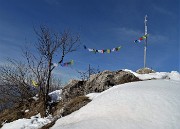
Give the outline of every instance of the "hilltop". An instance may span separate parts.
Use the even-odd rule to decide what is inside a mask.
[[[91,76],[88,80],[84,81],[77,80],[73,80],[60,91],[58,92],[51,93],[51,97],[59,101],[52,101],[52,115],[46,118],[41,118],[41,116],[37,115],[40,110],[40,104],[41,104],[39,100],[34,100],[34,109],[32,106],[21,108],[22,112],[24,112],[24,117],[23,115],[16,121],[13,119],[5,123],[2,129],[18,127],[17,128],[32,128],[34,129],[41,128],[45,129],[51,127],[55,129],[58,128],[71,128],[75,129],[86,128],[90,127],[95,129],[102,128],[116,128],[120,127],[129,128],[139,128],[147,126],[150,128],[155,127],[160,128],[160,126],[166,128],[166,124],[161,124],[164,122],[169,124],[174,127],[180,127],[178,123],[179,117],[174,114],[179,114],[178,110],[180,103],[180,96],[178,95],[180,80],[180,75],[177,71],[167,72],[157,72],[153,71],[146,73],[141,74],[130,70],[124,69],[125,70],[111,71],[105,71]],[[154,121],[158,119],[162,119],[159,123]],[[168,119],[163,117],[169,115]],[[162,106],[164,110],[161,110],[160,106]],[[5,122],[6,117],[4,117],[3,122]],[[170,122],[173,118],[174,122]],[[167,108],[163,106],[166,104]],[[142,124],[138,123],[142,121]],[[168,129],[171,126],[167,126]],[[151,119],[151,115],[153,116]],[[94,125],[93,127],[90,125]],[[20,119],[25,118],[27,119]],[[53,127],[54,122],[55,124]]]

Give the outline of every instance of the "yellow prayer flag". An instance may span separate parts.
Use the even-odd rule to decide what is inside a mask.
[[[143,39],[146,39],[146,36],[142,36]]]
[[[38,83],[37,83],[33,80],[32,79],[32,84],[36,87],[38,87]]]
[[[112,51],[109,49],[107,49],[107,53],[110,53]]]

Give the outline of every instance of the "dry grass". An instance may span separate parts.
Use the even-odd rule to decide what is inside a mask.
[[[71,100],[67,103],[65,104],[64,109],[62,115],[63,116],[69,115],[70,114],[75,111],[80,109],[80,108],[84,106],[91,101],[88,97],[84,96],[80,96],[78,97],[77,97]]]
[[[70,114],[75,111],[80,109],[80,108],[84,106],[91,101],[88,97],[84,96],[80,96],[78,97],[77,97],[73,99],[68,102],[65,103],[67,104],[64,104],[61,102],[57,104],[57,105],[53,107],[55,109],[52,109],[56,111],[53,112],[53,116],[65,116]],[[42,129],[48,129],[54,125],[57,119],[53,121],[53,122],[46,125],[41,128]]]
[[[43,102],[39,100],[37,101],[33,100],[33,101],[25,103],[22,105],[17,105],[13,108],[11,109],[7,109],[1,112],[0,115],[0,127],[2,127],[2,125],[1,124],[6,121],[8,123],[18,119],[25,118],[30,118],[30,117],[42,112],[43,106]],[[65,103],[65,104],[61,102],[57,103],[54,104],[51,110],[52,115],[55,116],[64,116],[68,115],[77,110],[78,110],[85,105],[91,101],[88,97],[84,96],[80,96],[73,99],[68,102]],[[52,122],[52,123],[45,125],[47,126],[42,127],[42,129],[48,129],[54,125],[55,121]],[[30,111],[26,112],[24,111],[28,109]]]
[[[29,117],[39,114],[37,113],[41,113],[43,106],[43,102],[41,101],[37,101],[33,100],[31,103],[27,102],[23,104],[18,104],[14,107],[13,107],[10,109],[6,109],[0,113],[0,127],[1,127],[3,122],[4,122],[8,123],[18,119],[25,118],[31,118]],[[30,110],[27,112],[25,112],[25,110]]]
[[[1,127],[3,122],[11,122],[18,119],[22,118],[24,116],[24,112],[20,111],[22,110],[14,109],[8,109],[4,110],[1,114],[0,112],[0,127]]]

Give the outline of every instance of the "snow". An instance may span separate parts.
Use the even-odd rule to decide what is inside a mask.
[[[55,124],[51,129],[115,129],[180,129],[180,93],[179,95],[180,87],[180,75],[177,71],[167,72],[159,72],[147,74],[138,74],[130,70],[126,69],[123,71],[128,71],[132,73],[144,81],[134,82],[115,86],[103,92],[99,93],[92,93],[87,95],[92,101],[83,107],[79,110],[67,116],[61,118],[57,120]],[[33,116],[29,119],[21,119],[14,121],[10,123],[4,123],[2,129],[37,129],[51,122],[54,119],[51,117],[43,118],[39,115]],[[48,94],[52,97],[52,102],[56,102],[61,100],[61,96],[62,90],[58,90]],[[154,80],[148,80],[152,78]]]
[[[54,119],[50,116],[45,118],[41,118],[40,114],[39,114],[35,116],[30,117],[32,118],[30,119],[19,119],[15,121],[9,123],[5,123],[4,121],[2,129],[38,129],[47,124],[51,122]],[[54,91],[50,93],[49,92],[49,96],[50,96],[52,100],[51,99],[51,103],[54,102],[59,102],[57,101],[61,100],[61,96],[62,90],[56,90]],[[34,100],[38,100],[38,98],[39,100],[38,95],[37,95],[33,97]],[[25,113],[30,111],[29,110],[28,108],[26,111],[25,109]]]
[[[58,120],[55,124],[51,129],[60,129],[58,128],[65,129],[156,129],[180,129],[180,93],[179,95],[180,87],[180,82],[171,80],[149,80],[147,81],[143,81],[124,84],[113,87],[101,93],[96,97],[88,104],[77,111],[69,115]]]
[[[28,109],[24,111],[25,113],[29,112],[29,109]]]
[[[88,98],[92,100],[99,96],[100,93],[91,93],[85,96],[90,97]]]
[[[57,102],[61,100],[61,96],[62,90],[56,90],[50,93],[49,92],[49,96],[51,97],[51,104],[53,102]]]
[[[51,117],[47,118],[49,117],[45,118],[41,118],[40,114],[39,114],[35,116],[30,117],[32,118],[30,119],[19,119],[15,121],[9,123],[5,123],[1,129],[36,129],[40,128],[45,125],[49,123],[50,123],[52,118]]]
[[[60,90],[56,90],[48,94],[51,98],[51,102],[49,103],[58,102],[61,100],[62,89]],[[36,96],[32,97],[36,102],[38,99],[39,99],[37,94]]]
[[[180,81],[180,74],[176,71],[171,71],[170,73],[168,72],[160,72],[145,74],[139,74],[130,70],[126,69],[123,70],[126,71],[133,73],[136,77],[137,77],[142,80],[155,79],[168,79],[178,81]]]
[[[38,94],[35,95],[37,96],[32,97],[36,102],[39,98],[38,99]]]

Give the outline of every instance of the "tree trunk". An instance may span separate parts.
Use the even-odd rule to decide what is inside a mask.
[[[45,96],[45,101],[44,102],[46,115],[44,116],[47,116],[49,112],[49,108],[48,110],[49,106],[48,108],[49,104],[48,101],[49,103],[49,98],[48,93],[49,95],[50,82],[52,69],[51,68],[52,58],[50,58],[48,68],[48,75],[46,87]]]

